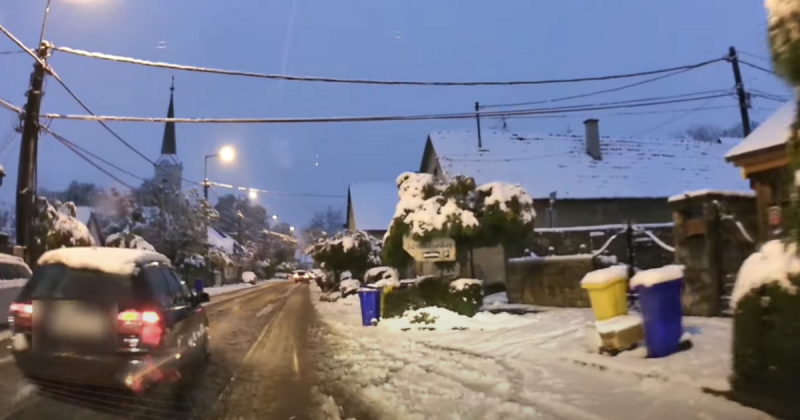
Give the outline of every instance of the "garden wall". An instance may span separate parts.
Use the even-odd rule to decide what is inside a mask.
[[[509,303],[559,307],[590,307],[587,293],[581,288],[580,282],[585,275],[596,268],[597,264],[596,259],[589,254],[579,255],[540,257],[509,258],[506,269],[507,273],[507,292]]]

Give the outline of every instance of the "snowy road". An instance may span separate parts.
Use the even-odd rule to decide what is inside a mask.
[[[225,419],[235,415],[244,414],[242,418],[250,418],[249,413],[257,414],[254,418],[290,418],[271,416],[275,414],[291,413],[299,420],[306,418],[301,415],[310,409],[310,394],[297,391],[310,388],[309,384],[295,378],[310,378],[294,372],[305,372],[308,364],[302,337],[313,317],[313,309],[308,300],[307,287],[284,283],[276,283],[220,296],[207,307],[211,325],[213,358],[203,382],[182,401],[172,406],[152,402],[147,409],[131,404],[128,399],[115,397],[100,391],[82,392],[72,389],[59,390],[56,395],[41,395],[21,378],[12,362],[0,363],[0,420],[37,420],[51,418],[80,418],[85,420],[194,418],[199,419]]]

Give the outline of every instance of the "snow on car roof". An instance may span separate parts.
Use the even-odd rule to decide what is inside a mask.
[[[71,248],[63,248],[46,252],[38,259],[38,265],[62,264],[71,268],[94,270],[111,274],[126,275],[131,275],[135,273],[137,265],[153,262],[169,265],[171,261],[159,253],[136,249],[131,249],[104,247],[75,247]]]

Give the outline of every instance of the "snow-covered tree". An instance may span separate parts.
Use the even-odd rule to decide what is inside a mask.
[[[196,254],[205,255],[208,238],[208,226],[218,218],[218,214],[210,204],[200,196],[197,190],[193,189],[186,193],[154,187],[149,202],[156,204],[148,213],[148,223],[141,235],[160,252],[175,262],[183,260],[184,256]]]
[[[403,238],[407,236],[419,241],[425,241],[444,236],[455,239],[458,256],[468,256],[475,247],[502,245],[513,248],[519,247],[532,236],[535,216],[533,201],[523,188],[517,185],[495,182],[476,187],[474,179],[463,176],[456,176],[446,182],[437,182],[431,174],[403,173],[397,179],[399,200],[393,220],[384,238],[383,257],[384,262],[398,268],[406,267],[412,260],[403,248]]]
[[[148,242],[144,238],[129,231],[124,231],[122,232],[114,233],[106,237],[105,241],[106,247],[111,247],[133,249],[137,249],[156,252],[156,249]]]
[[[76,206],[71,202],[64,203],[56,202],[52,204],[44,197],[39,197],[36,202],[33,231],[34,247],[42,252],[53,249],[68,247],[93,246],[95,243],[87,227],[76,218]]]
[[[342,272],[349,271],[355,276],[360,278],[369,268],[380,265],[381,242],[365,232],[357,230],[339,232],[331,238],[323,238],[305,248],[303,252],[313,258],[316,263],[334,274],[337,284]]]

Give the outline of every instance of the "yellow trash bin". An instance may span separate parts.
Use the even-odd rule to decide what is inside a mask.
[[[604,321],[619,316],[627,314],[627,266],[621,265],[593,271],[585,275],[581,282],[581,287],[587,291],[589,295],[591,306],[597,321]]]

